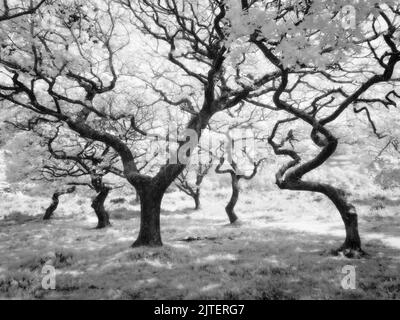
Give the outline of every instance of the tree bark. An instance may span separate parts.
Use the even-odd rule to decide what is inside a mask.
[[[47,208],[43,217],[43,220],[50,220],[58,206],[59,202],[59,197],[62,195],[74,192],[76,188],[74,187],[72,187],[70,188],[56,191],[53,195],[52,198],[52,202],[48,208]]]
[[[93,200],[91,205],[95,212],[98,219],[98,223],[95,229],[101,229],[106,227],[111,226],[109,215],[104,206],[105,201],[111,189],[110,187],[106,186],[103,180],[103,175],[93,174],[91,179],[92,185],[94,189],[97,193],[96,197]]]
[[[239,179],[235,173],[231,173],[232,194],[229,202],[225,208],[225,210],[228,216],[229,220],[231,224],[235,223],[238,219],[238,218],[234,211],[235,206],[238,200],[239,194]]]
[[[50,220],[53,215],[53,214],[57,208],[59,203],[59,193],[57,192],[55,192],[52,197],[52,202],[48,208],[47,208],[43,217],[43,220]]]
[[[341,190],[336,188],[330,187],[327,191],[329,192],[324,192],[335,205],[339,212],[344,223],[345,227],[346,237],[344,243],[336,252],[343,252],[347,256],[351,257],[359,253],[363,253],[361,246],[361,240],[359,235],[358,226],[358,218],[357,213],[355,208],[346,198],[345,192]]]
[[[199,210],[200,208],[200,193],[198,189],[194,194],[193,197],[195,204],[195,210]]]
[[[135,197],[135,202],[138,203],[140,202],[140,197],[137,191]]]
[[[141,214],[140,229],[139,234],[137,240],[133,243],[132,247],[147,246],[153,247],[162,246],[161,234],[160,225],[160,220],[161,204],[164,192],[156,187],[143,187],[143,189],[138,191],[140,198]]]
[[[99,193],[96,196],[93,200],[91,205],[95,212],[98,219],[98,223],[96,229],[100,229],[105,228],[111,225],[108,212],[105,209],[104,204],[107,197],[110,191],[110,189],[104,186],[103,186]]]
[[[230,223],[233,224],[238,220],[238,218],[234,211],[234,208],[238,200],[239,192],[239,181],[241,176],[237,175],[237,167],[236,163],[232,160],[231,161],[231,165],[232,169],[225,170],[221,170],[221,166],[223,165],[225,161],[225,157],[221,157],[219,163],[215,169],[216,174],[225,174],[229,173],[231,177],[232,194],[229,202],[225,208],[225,210],[228,216]]]

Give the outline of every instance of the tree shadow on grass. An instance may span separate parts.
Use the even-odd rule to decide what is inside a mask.
[[[161,215],[164,216],[179,215],[184,216],[188,216],[194,213],[198,212],[198,210],[197,210],[192,207],[186,207],[186,208],[175,210],[170,210],[162,209],[161,211]]]
[[[111,220],[127,220],[136,218],[140,217],[140,210],[135,210],[123,208],[117,208],[119,209],[108,210],[110,217]]]
[[[384,206],[393,206],[397,207],[400,206],[400,198],[396,199],[391,199],[384,196],[375,196],[371,197],[362,199],[355,199],[353,202],[358,205],[373,206],[374,206],[378,203],[382,204]]]
[[[202,226],[203,239],[198,241],[182,242],[174,235],[167,233],[164,237],[165,246],[161,248],[128,248],[131,243],[132,230],[121,223],[112,233],[85,234],[86,240],[77,242],[73,239],[67,243],[62,240],[69,236],[68,232],[58,240],[55,236],[53,245],[57,245],[71,257],[69,264],[61,264],[57,274],[57,288],[53,291],[44,291],[31,284],[18,292],[29,297],[43,298],[108,299],[307,299],[362,299],[379,298],[396,299],[400,298],[399,259],[400,250],[390,248],[376,241],[364,243],[364,248],[369,254],[368,258],[352,260],[342,257],[335,257],[325,254],[327,250],[338,247],[343,239],[336,237],[264,227],[255,229],[244,225],[242,229],[227,229],[220,226]],[[356,290],[344,290],[341,286],[341,282],[346,274],[342,274],[342,268],[347,265],[355,266],[357,274]],[[31,271],[29,264],[17,263],[9,265],[7,271],[8,275],[22,281],[19,273],[27,273],[31,279],[41,279],[37,273]],[[52,245],[43,246],[34,240],[29,249],[32,255],[38,257],[34,262],[43,261],[42,256]],[[5,283],[0,283],[0,295],[15,294]],[[182,225],[178,231],[182,233],[186,226]],[[219,241],[210,241],[216,237]]]
[[[30,215],[16,211],[13,212],[5,216],[4,217],[4,218],[0,220],[0,227],[3,227],[11,225],[18,225],[27,223],[43,221],[43,216],[42,214]]]
[[[397,237],[400,247],[400,216],[392,217],[384,217],[377,219],[368,219],[370,220],[363,219],[360,223],[360,227],[361,233],[369,234],[372,233],[379,234],[383,237]]]

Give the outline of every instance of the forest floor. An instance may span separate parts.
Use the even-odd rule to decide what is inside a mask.
[[[65,299],[369,299],[400,299],[400,212],[398,200],[379,197],[355,200],[359,214],[360,231],[367,257],[353,260],[340,256],[332,256],[329,250],[339,247],[345,237],[340,215],[325,198],[317,194],[274,191],[243,191],[236,209],[242,223],[235,226],[228,225],[224,207],[229,195],[229,189],[211,189],[203,194],[201,211],[193,211],[191,200],[181,193],[175,192],[166,195],[163,202],[162,223],[162,235],[164,244],[163,248],[130,248],[138,232],[139,220],[139,207],[131,197],[119,197],[118,192],[111,194],[107,207],[111,213],[112,227],[104,230],[95,230],[96,218],[90,207],[90,200],[77,195],[64,197],[53,220],[49,222],[41,221],[41,215],[49,200],[3,192],[0,207],[0,298]],[[43,264],[50,261],[56,267],[56,290],[44,290],[41,285]],[[340,284],[345,276],[342,270],[346,265],[356,266],[356,290],[344,290]]]

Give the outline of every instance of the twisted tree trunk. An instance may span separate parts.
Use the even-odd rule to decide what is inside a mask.
[[[233,224],[238,220],[238,216],[235,214],[234,209],[239,197],[239,178],[235,173],[231,173],[231,180],[232,192],[231,197],[229,202],[225,208],[225,210],[228,216],[230,223]]]
[[[98,219],[98,223],[95,229],[100,229],[105,228],[111,226],[109,215],[104,206],[105,201],[111,189],[104,184],[102,175],[92,175],[92,185],[95,190],[98,194],[96,196],[93,200],[91,205],[95,212]]]
[[[358,229],[358,219],[355,207],[348,202],[344,191],[327,184],[302,180],[304,175],[319,167],[326,162],[327,159],[333,155],[336,150],[338,142],[337,138],[332,135],[330,131],[316,123],[311,133],[311,139],[321,150],[315,157],[308,161],[301,163],[301,158],[294,149],[285,149],[284,146],[286,142],[294,141],[293,132],[289,131],[288,136],[279,143],[274,142],[274,138],[280,125],[293,121],[294,117],[277,122],[268,140],[269,144],[273,147],[275,154],[289,156],[293,160],[280,168],[276,175],[276,183],[280,189],[315,192],[324,194],[334,203],[340,214],[345,226],[346,237],[344,243],[338,249],[333,251],[336,254],[341,252],[348,257],[357,257],[365,254],[361,247],[361,242]],[[303,116],[302,112],[299,116]]]
[[[98,219],[98,223],[96,227],[96,229],[100,229],[105,228],[111,225],[108,212],[105,210],[104,205],[106,199],[111,189],[107,187],[103,187],[93,200],[91,205],[95,212]]]
[[[225,210],[228,216],[230,223],[233,224],[237,221],[238,221],[238,216],[234,213],[234,208],[238,200],[239,192],[239,179],[242,177],[236,173],[237,169],[236,163],[232,160],[230,166],[231,164],[232,169],[222,170],[221,169],[221,168],[225,161],[225,157],[221,157],[219,163],[215,169],[216,174],[227,174],[229,173],[231,177],[231,182],[232,192],[230,200],[225,208]]]
[[[52,202],[48,208],[47,208],[43,217],[43,220],[50,220],[58,206],[59,202],[59,197],[62,195],[72,193],[75,191],[76,187],[74,186],[69,188],[56,191],[53,195],[52,198]]]
[[[339,212],[345,226],[346,237],[344,243],[337,249],[332,252],[336,254],[341,252],[348,257],[353,257],[365,254],[361,248],[361,241],[358,228],[358,216],[355,207],[347,200],[346,193],[342,190],[326,184],[297,180],[288,180],[277,185],[282,189],[302,191],[310,191],[323,194],[331,200]]]
[[[231,182],[232,192],[231,197],[229,202],[225,208],[225,210],[228,216],[230,223],[233,224],[239,220],[238,216],[235,214],[234,209],[238,200],[240,191],[239,187],[239,183],[240,179],[250,180],[254,178],[257,173],[258,169],[261,164],[266,158],[261,159],[258,161],[253,163],[253,171],[250,175],[240,174],[238,173],[238,169],[237,165],[235,161],[231,160],[231,165],[232,169],[225,170],[221,170],[222,165],[225,161],[225,157],[220,157],[220,161],[215,170],[216,174],[225,174],[229,173],[231,177]]]

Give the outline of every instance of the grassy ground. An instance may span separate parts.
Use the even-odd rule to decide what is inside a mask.
[[[239,226],[228,226],[224,211],[229,189],[211,188],[202,197],[202,209],[197,212],[191,209],[193,203],[182,194],[175,192],[167,194],[163,202],[162,229],[164,247],[155,249],[129,248],[138,232],[138,205],[132,202],[133,197],[118,201],[120,195],[113,193],[108,204],[113,226],[106,230],[93,230],[96,221],[88,200],[75,196],[64,198],[54,220],[44,223],[37,214],[48,204],[48,200],[19,195],[17,204],[14,194],[4,194],[0,209],[4,216],[0,223],[0,298],[18,298],[141,299],[360,299],[375,298],[400,299],[400,213],[396,199],[379,197],[355,200],[360,216],[360,228],[364,249],[369,253],[368,257],[357,260],[331,256],[329,250],[340,246],[345,234],[339,215],[330,203],[320,195],[306,193],[271,191],[243,192],[236,210],[242,221]],[[50,259],[57,270],[56,290],[45,291],[41,288],[42,266]],[[356,290],[345,290],[341,288],[342,268],[348,264],[356,267]]]

